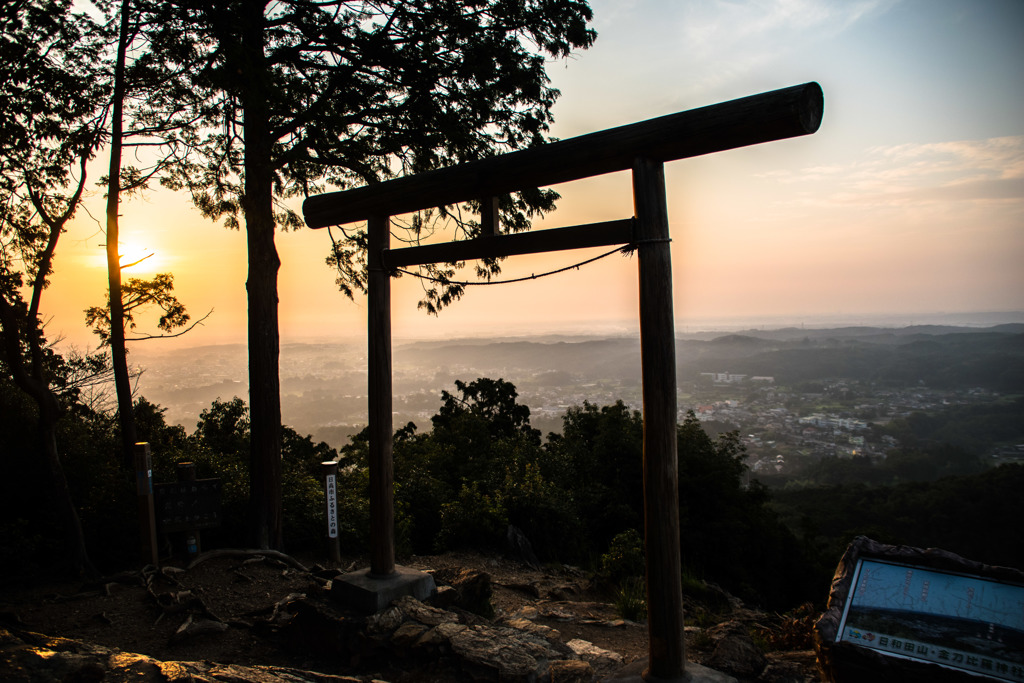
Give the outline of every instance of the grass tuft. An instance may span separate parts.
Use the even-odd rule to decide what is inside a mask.
[[[621,586],[615,593],[614,605],[619,616],[625,619],[636,622],[644,621],[647,615],[646,592],[644,580],[638,577],[632,577],[624,580]]]

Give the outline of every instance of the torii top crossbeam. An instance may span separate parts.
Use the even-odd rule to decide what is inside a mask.
[[[530,149],[359,188],[309,197],[303,205],[305,221],[314,228],[366,220],[368,236],[367,277],[371,538],[371,566],[366,578],[385,582],[397,574],[394,559],[390,270],[394,265],[457,260],[631,242],[637,244],[644,432],[643,447],[646,573],[650,662],[644,679],[685,681],[678,488],[676,376],[670,241],[663,162],[813,133],[818,129],[824,111],[821,86],[812,82],[586,135]],[[504,193],[556,184],[628,169],[632,169],[635,215],[632,219],[513,235],[497,235],[493,198]],[[483,236],[472,240],[389,251],[390,216],[466,201],[482,200]]]
[[[823,115],[823,95],[819,84],[812,82],[559,141],[538,147],[353,189],[308,197],[303,204],[303,217],[310,228],[320,228],[365,220],[375,214],[398,215],[423,209],[488,197],[522,189],[541,187],[633,168],[633,162],[638,157],[665,162],[761,143],[815,133]]]

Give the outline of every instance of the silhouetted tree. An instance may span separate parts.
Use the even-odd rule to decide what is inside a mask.
[[[800,545],[791,531],[783,525],[769,505],[771,495],[756,481],[747,482],[746,452],[737,432],[722,433],[714,440],[705,432],[693,412],[689,411],[678,429],[680,524],[683,564],[692,574],[716,582],[744,599],[769,607],[790,606],[808,598],[811,570],[806,566]]]
[[[126,470],[131,471],[136,433],[123,321],[126,314],[122,297],[122,267],[119,251],[120,230],[119,215],[122,185],[121,181],[124,107],[127,96],[126,69],[127,53],[132,37],[130,0],[122,0],[121,4],[113,74],[111,105],[111,118],[106,215],[106,256],[108,276],[108,288],[106,336],[99,334],[110,347],[121,434],[122,462]],[[93,324],[89,318],[92,308],[87,313],[87,324]]]
[[[175,65],[195,64],[195,88],[206,94],[210,112],[203,118],[204,130],[192,129],[181,138],[200,155],[179,166],[169,184],[190,190],[197,205],[208,216],[236,228],[244,222],[248,238],[249,380],[253,430],[251,463],[254,530],[260,546],[280,545],[280,407],[276,227],[299,228],[303,222],[283,201],[325,189],[371,183],[404,172],[416,172],[542,142],[557,93],[547,85],[544,56],[563,57],[592,43],[595,33],[586,27],[592,12],[583,0],[483,0],[463,4],[443,0],[374,2],[233,0],[215,3],[169,2],[163,42],[177,47],[164,53]],[[349,292],[361,286],[364,236],[356,232],[335,253],[333,259],[342,271],[342,288]],[[552,194],[533,192],[503,205],[509,226],[525,228],[531,211],[551,207]]]
[[[581,519],[586,520],[586,544],[589,548],[604,550],[614,536],[629,529],[643,530],[643,493],[642,418],[639,411],[631,410],[621,400],[612,405],[600,406],[586,402],[581,406],[570,407],[563,416],[562,434],[549,434],[546,446],[547,458],[557,470],[556,479],[562,487],[571,493],[577,505]]]
[[[63,409],[61,398],[54,392],[51,359],[43,334],[40,304],[50,276],[58,240],[78,208],[85,189],[87,164],[100,144],[103,115],[108,99],[105,81],[97,67],[103,47],[103,31],[87,14],[75,13],[69,0],[38,0],[5,4],[0,11],[0,219],[0,325],[3,331],[3,361],[15,384],[36,402],[41,452],[47,464],[66,533],[71,565],[79,572],[91,569],[80,522],[59,457],[56,426]],[[29,288],[29,301],[22,300],[22,284]]]
[[[111,325],[112,316],[110,307],[91,307],[86,310],[86,322],[100,338],[102,344],[113,344],[113,338],[119,330],[122,342],[126,342],[125,329],[136,331],[136,314],[145,308],[156,307],[161,311],[156,327],[169,335],[176,329],[185,326],[191,318],[185,307],[173,294],[173,276],[169,273],[156,274],[152,279],[130,278],[127,283],[119,284],[120,298],[121,326]],[[156,338],[163,335],[144,334],[133,338],[135,340]]]
[[[123,286],[122,271],[136,264],[123,262],[120,250],[120,207],[123,197],[145,190],[152,179],[167,167],[180,151],[175,143],[175,132],[193,123],[202,110],[190,87],[188,68],[169,69],[162,53],[166,46],[159,38],[166,15],[164,6],[147,0],[121,0],[119,7],[109,19],[109,30],[117,37],[111,58],[111,96],[109,117],[108,172],[104,180],[107,195],[106,214],[106,245],[108,292],[106,307],[94,307],[87,310],[87,324],[102,324],[101,340],[110,347],[121,437],[122,459],[127,468],[131,469],[136,435],[132,390],[128,368],[125,324],[134,329],[133,310],[153,303],[165,310],[158,327],[167,335],[177,327],[183,327],[190,317],[170,292],[173,288],[171,275],[161,274],[146,282],[135,277]],[[148,165],[143,169],[123,162],[125,150],[141,147],[147,150]],[[172,336],[186,333],[191,327]]]

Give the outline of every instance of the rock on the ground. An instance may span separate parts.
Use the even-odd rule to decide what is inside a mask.
[[[392,632],[405,622],[412,621],[429,626],[436,626],[443,623],[453,623],[459,620],[457,614],[441,609],[426,605],[411,596],[403,596],[382,612],[368,617],[366,621],[368,633],[379,633]]]
[[[624,660],[621,654],[598,647],[588,641],[580,639],[572,639],[566,645],[584,661],[588,662],[597,672],[607,672],[612,671],[622,666]]]
[[[584,661],[578,660],[558,660],[551,663],[550,668],[550,677],[551,683],[588,683],[594,679],[595,673],[590,664]]]
[[[538,624],[526,618],[519,617],[502,620],[504,624],[512,628],[535,634],[540,636],[550,641],[561,640],[561,633],[557,630],[542,624]]]
[[[729,621],[709,629],[709,634],[717,642],[711,655],[704,663],[711,668],[742,678],[757,678],[767,665],[767,659],[751,638],[746,627],[741,622]]]
[[[491,599],[493,592],[490,575],[486,572],[469,569],[451,571],[439,571],[434,573],[435,582],[451,586],[456,592],[454,598],[449,595],[444,598],[446,605],[455,606],[489,619],[494,617],[494,609],[491,603]]]
[[[507,628],[477,625],[458,632],[451,637],[450,644],[452,651],[461,658],[464,670],[479,680],[526,681],[535,679],[540,671],[552,660],[564,658],[561,654],[553,649],[543,639]]]
[[[38,681],[75,681],[81,683],[129,680],[140,683],[165,683],[169,681],[191,681],[195,683],[249,683],[361,683],[360,679],[278,667],[226,665],[209,662],[177,661],[160,661],[141,654],[123,652],[70,639],[50,637],[30,632],[15,632],[0,628],[0,679],[10,683],[34,683]]]
[[[379,642],[387,642],[400,654],[436,661],[448,657],[453,665],[478,680],[533,681],[551,678],[555,673],[563,680],[574,681],[586,671],[592,679],[595,668],[586,663],[576,664],[554,663],[581,659],[569,647],[559,641],[555,630],[524,620],[517,621],[524,628],[486,623],[459,623],[459,615],[425,605],[411,597],[403,597],[393,603],[388,610],[367,619],[367,632]]]

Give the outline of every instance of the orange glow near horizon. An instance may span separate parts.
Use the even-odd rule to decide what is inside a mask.
[[[562,139],[811,80],[820,81],[826,97],[823,123],[817,134],[667,164],[677,330],[712,320],[771,317],[792,325],[816,316],[856,323],[871,316],[1024,310],[1024,91],[1004,84],[1024,81],[1024,47],[1013,29],[1024,21],[1024,6],[951,1],[951,7],[923,9],[881,0],[847,4],[808,0],[812,11],[791,13],[784,3],[681,3],[647,0],[625,6],[615,0],[593,0],[598,40],[592,49],[549,67],[554,86],[562,90],[552,134]],[[392,283],[393,331],[397,338],[636,328],[636,259],[615,255],[581,269],[518,284],[470,287],[462,299],[435,319],[417,309],[422,284],[407,275]],[[155,254],[124,273],[127,277],[173,272],[176,294],[196,318],[215,310],[206,324],[181,339],[151,344],[182,346],[246,341],[246,240],[244,231],[229,231],[201,217],[186,195],[158,189],[122,205],[121,231],[126,259],[134,261],[132,243]],[[326,230],[278,234],[281,341],[363,339],[367,313],[363,297],[350,301],[339,293],[325,259],[331,248]],[[58,247],[52,284],[42,300],[51,335],[91,346],[95,339],[84,327],[83,311],[107,296],[102,228],[92,216],[103,216],[102,198],[94,195]],[[557,211],[534,224],[538,230],[622,218],[633,214],[629,173],[619,173],[555,187],[563,196]],[[595,256],[601,249],[513,257],[503,262],[501,280],[552,270]]]

